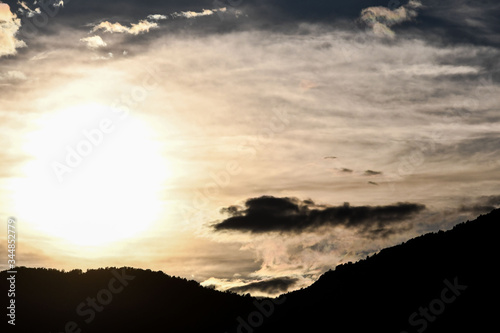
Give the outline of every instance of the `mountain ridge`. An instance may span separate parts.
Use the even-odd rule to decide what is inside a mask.
[[[324,274],[312,285],[306,289],[285,294],[293,306],[284,306],[283,313],[292,318],[302,315],[309,318],[307,323],[295,321],[293,328],[322,329],[329,324],[322,318],[331,318],[327,313],[336,313],[342,320],[337,330],[348,332],[357,332],[372,329],[388,332],[436,332],[461,331],[465,326],[475,330],[482,325],[486,328],[491,328],[494,313],[499,307],[490,307],[489,298],[500,296],[498,291],[494,290],[496,273],[494,264],[499,252],[495,244],[499,231],[500,210],[497,209],[474,220],[460,223],[450,230],[424,234],[395,246],[384,249],[372,256],[354,263],[340,265]],[[440,297],[443,290],[457,281],[457,285],[467,285],[467,289],[450,304],[445,304],[444,310],[437,309],[441,304]],[[420,314],[420,309],[431,304],[435,306],[438,316],[430,314],[430,321]],[[272,317],[273,324],[266,331],[271,332],[279,321],[281,329],[286,329],[287,325],[280,316]],[[484,320],[488,315],[491,321]]]
[[[150,330],[164,332],[236,332],[240,333],[298,331],[318,331],[359,332],[369,330],[392,332],[451,332],[467,330],[490,329],[499,305],[491,306],[491,299],[495,303],[500,293],[494,288],[497,280],[495,265],[499,252],[495,245],[499,232],[500,209],[473,220],[458,224],[451,230],[425,234],[379,252],[355,263],[342,264],[324,274],[310,287],[284,294],[279,299],[260,299],[204,288],[196,282],[158,272],[127,267],[117,268],[109,267],[92,270],[63,272],[52,269],[19,267],[16,282],[17,321],[16,332],[38,331],[79,333],[116,331],[131,332]],[[5,291],[7,272],[3,271],[0,276]]]

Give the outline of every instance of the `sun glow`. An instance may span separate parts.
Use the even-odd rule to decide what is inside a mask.
[[[137,116],[121,113],[117,110],[94,104],[65,109],[40,119],[37,130],[32,133],[25,147],[26,152],[33,158],[25,170],[26,177],[16,187],[16,204],[22,218],[38,232],[55,237],[75,245],[104,245],[135,236],[148,229],[157,218],[161,208],[161,190],[170,173],[159,146],[153,137],[154,133],[146,121]]]

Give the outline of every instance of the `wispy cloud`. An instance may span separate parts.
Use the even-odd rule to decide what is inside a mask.
[[[94,26],[91,32],[95,32],[101,30],[105,32],[114,33],[125,33],[133,35],[138,35],[142,33],[146,33],[153,29],[158,28],[158,24],[155,22],[151,22],[147,20],[142,20],[137,23],[132,23],[130,27],[125,26],[119,23],[112,23],[108,21],[104,21]]]
[[[188,18],[188,19],[214,15],[216,13],[228,13],[228,9],[225,7],[221,7],[223,8],[205,9],[201,10],[203,11],[198,12],[192,11],[188,11],[176,12],[170,15],[174,18],[181,17]],[[233,9],[231,12],[236,18],[240,15],[241,15],[241,11]]]
[[[138,35],[142,33],[146,33],[153,29],[159,28],[159,24],[156,22],[163,20],[167,20],[169,16],[162,14],[149,14],[146,19],[141,20],[137,23],[133,23],[129,26],[126,26],[118,22],[113,23],[108,21],[101,22],[93,27],[91,31],[92,33],[100,30],[111,33],[124,33],[134,35]],[[205,9],[200,12],[188,11],[177,12],[170,14],[170,18],[185,18],[189,19],[212,15],[219,11],[221,12],[225,12],[226,8],[221,8],[217,9]]]
[[[14,70],[12,71],[8,71],[4,73],[0,73],[0,82],[5,81],[23,81],[27,79],[26,75],[22,72],[20,71]]]
[[[205,9],[200,12],[189,11],[185,11],[177,13],[173,13],[172,16],[175,17],[195,18],[197,17],[208,16],[213,15],[217,10],[218,9],[213,10]]]
[[[457,75],[463,75],[478,74],[480,70],[479,68],[471,66],[466,66],[462,65],[458,66],[450,65],[424,64],[417,64],[402,68],[390,68],[382,69],[386,75],[392,75],[419,76],[434,76]]]
[[[43,60],[49,58],[53,51],[46,51],[35,55],[30,58],[30,61],[38,61]]]

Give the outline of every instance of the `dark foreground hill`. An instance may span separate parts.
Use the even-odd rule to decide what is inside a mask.
[[[450,231],[427,234],[381,252],[357,263],[342,265],[326,273],[311,287],[285,295],[277,300],[259,300],[204,288],[195,282],[168,276],[161,272],[128,268],[64,272],[44,269],[19,268],[16,278],[16,330],[7,325],[8,331],[27,332],[109,333],[114,332],[237,332],[241,333],[282,332],[469,332],[498,330],[499,297],[497,268],[499,255],[498,243],[500,210],[496,210],[473,221],[460,224]],[[2,293],[8,290],[6,272],[1,272]],[[4,316],[2,326],[9,319]],[[4,300],[3,309],[9,305]]]
[[[385,249],[371,257],[353,264],[342,265],[326,273],[314,284],[307,289],[288,294],[286,303],[267,322],[265,332],[427,332],[475,332],[498,331],[500,291],[498,287],[499,279],[499,253],[500,209],[489,214],[456,226],[451,231],[426,234],[397,246]]]

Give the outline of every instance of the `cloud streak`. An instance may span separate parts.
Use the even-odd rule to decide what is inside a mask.
[[[27,79],[26,75],[22,72],[18,71],[8,71],[5,73],[0,73],[0,82],[5,81],[11,81],[9,82],[16,81],[22,81],[27,80]]]
[[[204,9],[200,12],[190,11],[186,11],[172,14],[173,17],[184,17],[189,19],[190,18],[195,18],[205,16],[209,16],[214,14],[217,10],[217,9],[210,10],[206,9]]]
[[[141,20],[137,23],[132,23],[130,27],[125,26],[119,23],[112,23],[108,21],[104,21],[93,27],[92,32],[96,32],[100,30],[110,33],[124,33],[133,35],[137,35],[148,32],[152,29],[158,28],[158,24],[155,22],[151,22],[147,20]]]

